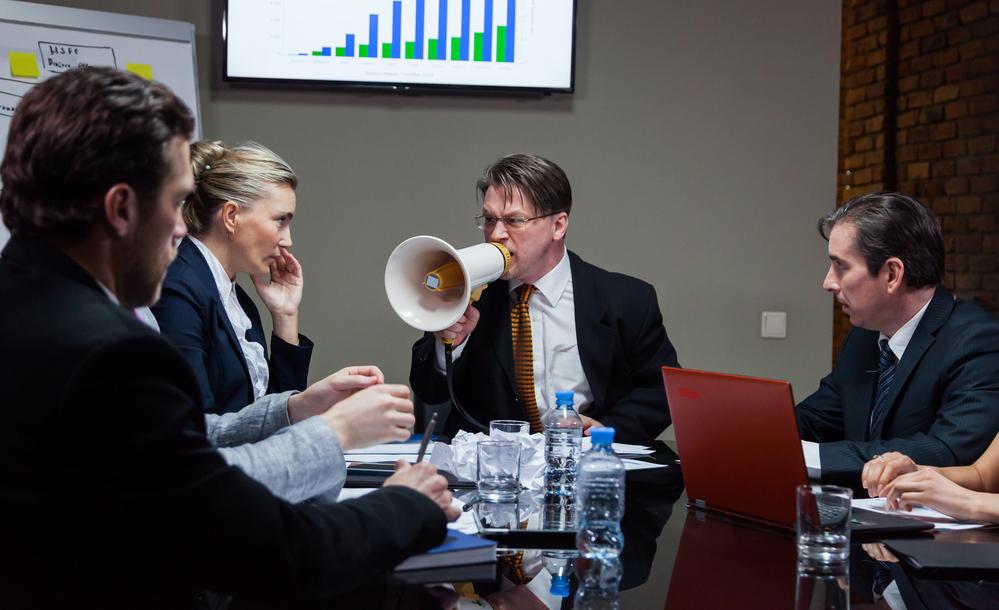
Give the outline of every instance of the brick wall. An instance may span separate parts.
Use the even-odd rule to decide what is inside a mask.
[[[838,182],[838,203],[873,190],[895,190],[909,194],[931,207],[942,223],[947,258],[945,285],[961,297],[977,298],[994,312],[999,312],[999,147],[999,0],[843,0]],[[834,316],[834,354],[850,325],[837,307]]]

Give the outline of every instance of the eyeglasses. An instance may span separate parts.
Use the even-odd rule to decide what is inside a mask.
[[[524,228],[528,222],[558,214],[560,212],[554,212],[532,217],[497,217],[485,215],[479,215],[475,217],[477,229],[483,230],[495,228],[498,222],[502,222],[506,226],[508,230],[518,230]]]

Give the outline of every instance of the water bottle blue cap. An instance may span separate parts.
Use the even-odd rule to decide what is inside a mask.
[[[612,444],[614,439],[615,429],[612,427],[604,427],[600,428],[592,428],[590,431],[593,444]]]
[[[561,403],[566,402],[571,404],[574,400],[574,391],[557,391],[555,394],[557,403]]]
[[[570,593],[569,581],[568,576],[553,575],[551,583],[550,592],[551,595],[561,597],[568,597]]]

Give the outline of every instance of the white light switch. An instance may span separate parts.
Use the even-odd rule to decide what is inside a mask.
[[[761,323],[761,337],[766,338],[786,338],[787,334],[787,312],[763,311]]]

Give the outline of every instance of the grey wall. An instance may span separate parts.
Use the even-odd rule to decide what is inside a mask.
[[[825,245],[814,229],[816,219],[835,205],[840,10],[838,2],[785,0],[752,3],[739,1],[581,0],[578,12],[576,94],[527,99],[373,94],[233,88],[220,82],[219,3],[176,0],[62,0],[56,4],[190,21],[197,25],[204,134],[230,142],[253,138],[280,152],[300,174],[299,213],[293,226],[295,251],[305,267],[306,289],[301,326],[317,342],[312,378],[351,363],[378,363],[392,381],[407,379],[410,345],[418,334],[397,320],[387,304],[381,279],[386,258],[398,241],[415,234],[434,234],[462,247],[482,239],[474,227],[474,180],[483,166],[500,154],[533,151],[557,160],[569,174],[576,195],[568,245],[589,261],[645,279],[657,287],[666,324],[684,366],[790,379],[802,397],[830,366],[832,302],[819,288],[825,269]],[[785,341],[759,338],[761,310],[787,310],[789,335]]]

